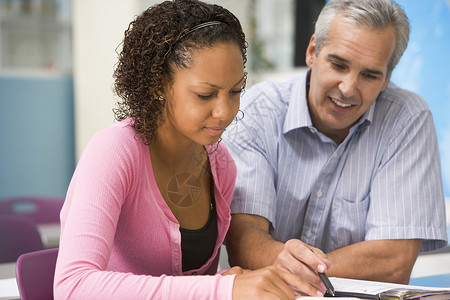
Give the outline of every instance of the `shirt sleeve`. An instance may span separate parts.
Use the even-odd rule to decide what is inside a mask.
[[[374,176],[370,194],[371,201],[366,224],[366,240],[377,239],[425,239],[422,250],[426,251],[435,249],[446,245],[445,210],[439,154],[436,133],[430,111],[421,111],[412,115],[396,127],[398,131],[388,143],[380,164]]]
[[[280,108],[275,101],[274,92],[268,84],[264,92],[256,86],[246,92],[242,108],[245,116],[235,124],[230,125],[224,137],[224,142],[227,146],[238,167],[234,194],[231,207],[234,214],[239,213],[254,214],[264,217],[274,224],[276,211],[276,191],[275,184],[277,176],[277,138],[281,133],[282,129],[280,125],[281,119],[276,115],[280,113]]]

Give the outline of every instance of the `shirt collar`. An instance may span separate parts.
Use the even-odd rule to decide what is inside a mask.
[[[307,103],[307,85],[309,85],[309,77],[310,69],[308,69],[302,77],[295,79],[300,81],[295,85],[291,94],[288,107],[285,121],[283,125],[283,135],[290,131],[299,128],[309,128],[313,127]],[[362,116],[352,128],[351,131],[360,126],[367,126],[371,124],[374,116],[375,106],[377,102],[376,100],[371,106]]]
[[[299,81],[294,87],[289,100],[289,105],[287,110],[286,117],[285,121],[283,125],[283,134],[295,129],[305,127],[312,127],[312,122],[310,117],[309,110],[307,103],[307,87],[309,76],[310,69],[308,69],[302,77],[294,79]]]

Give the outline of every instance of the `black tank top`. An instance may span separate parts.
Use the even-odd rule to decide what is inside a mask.
[[[181,237],[182,263],[182,270],[183,272],[199,268],[208,261],[208,259],[212,256],[215,246],[218,233],[217,222],[217,215],[214,202],[212,200],[209,217],[207,223],[201,228],[197,230],[193,230],[185,229],[180,227]]]

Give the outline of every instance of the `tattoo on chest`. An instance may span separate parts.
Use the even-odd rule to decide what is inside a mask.
[[[197,176],[189,173],[179,173],[172,177],[167,186],[167,190],[168,200],[173,204],[179,207],[188,208],[196,204],[200,199],[202,191],[201,183]]]

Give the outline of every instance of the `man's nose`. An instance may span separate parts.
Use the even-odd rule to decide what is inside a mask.
[[[349,73],[344,76],[341,81],[339,85],[339,89],[343,96],[347,98],[349,98],[355,95],[358,85],[358,75],[356,74]]]

